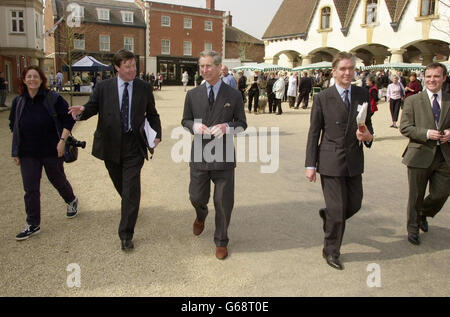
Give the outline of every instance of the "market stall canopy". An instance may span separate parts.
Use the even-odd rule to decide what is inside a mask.
[[[332,67],[332,63],[330,62],[325,61],[317,63],[307,65],[299,66],[292,69],[292,71],[301,71],[319,69],[331,69]]]
[[[83,72],[90,72],[109,71],[113,71],[113,67],[111,65],[107,65],[100,62],[93,57],[91,56],[86,56],[81,59],[72,65],[72,71]],[[69,67],[64,65],[63,70],[64,71],[68,71]]]
[[[265,63],[260,63],[258,64],[250,65],[246,65],[233,68],[234,72],[235,71],[243,70],[241,71],[247,70],[251,71],[258,70],[262,72],[273,71],[281,71],[279,70],[287,71],[291,71],[291,68],[278,65],[276,65]]]
[[[426,67],[422,65],[418,64],[404,63],[387,63],[385,64],[380,64],[367,66],[360,68],[363,70],[369,70],[386,69],[407,70],[424,70]]]

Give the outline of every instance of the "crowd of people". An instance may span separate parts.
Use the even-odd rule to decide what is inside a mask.
[[[374,131],[371,120],[379,99],[383,98],[390,103],[393,127],[397,127],[399,109],[404,98],[404,106],[399,129],[410,140],[403,154],[403,162],[408,168],[409,194],[407,212],[408,241],[416,246],[420,244],[419,231],[428,232],[427,217],[434,217],[443,207],[450,193],[450,96],[446,85],[447,71],[444,65],[437,63],[429,64],[424,72],[424,90],[414,73],[410,74],[409,82],[404,82],[401,74],[355,72],[355,58],[351,53],[341,52],[335,56],[332,64],[334,85],[326,87],[332,83],[330,76],[320,72],[289,75],[285,72],[260,74],[257,70],[247,79],[241,71],[235,79],[222,63],[219,53],[212,51],[201,52],[199,63],[204,83],[186,93],[181,125],[194,135],[191,150],[189,197],[196,214],[193,226],[193,235],[200,235],[204,230],[211,190],[211,182],[215,185],[214,193],[216,258],[223,260],[228,256],[228,229],[234,204],[236,157],[226,152],[233,148],[234,133],[247,129],[245,102],[248,96],[248,111],[257,113],[260,95],[268,95],[270,113],[282,114],[281,104],[286,96],[290,107],[307,109],[309,97],[312,87],[326,88],[314,95],[305,158],[305,176],[312,183],[320,176],[325,205],[318,213],[323,222],[324,240],[323,256],[329,266],[340,270],[344,268],[340,258],[340,250],[347,220],[361,209],[363,195],[364,147],[371,148],[374,138]],[[150,146],[141,132],[147,120],[156,133],[152,150],[161,142],[161,121],[156,109],[152,86],[147,81],[136,76],[136,61],[133,53],[122,49],[114,55],[114,66],[118,76],[97,83],[93,93],[86,104],[69,107],[61,96],[48,88],[46,75],[36,66],[29,66],[22,72],[19,96],[14,99],[10,115],[10,127],[12,134],[12,155],[14,163],[20,167],[25,193],[26,228],[16,236],[16,240],[25,240],[40,232],[40,181],[43,167],[52,184],[67,204],[66,216],[71,219],[78,214],[78,201],[64,172],[63,159],[67,141],[75,122],[99,115],[91,153],[103,161],[115,188],[121,198],[121,216],[118,233],[123,251],[134,250],[133,235],[138,216],[141,193],[140,174]],[[365,103],[370,104],[370,112],[362,121],[357,122],[359,106]],[[429,196],[424,196],[429,182]],[[109,105],[119,105],[118,110]]]

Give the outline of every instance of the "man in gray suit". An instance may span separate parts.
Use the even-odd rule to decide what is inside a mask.
[[[373,131],[369,114],[366,119],[365,124],[360,131],[357,124],[356,119],[359,110],[358,106],[369,101],[368,90],[350,84],[354,77],[355,60],[353,55],[345,52],[339,52],[333,60],[332,67],[336,84],[315,95],[311,115],[311,123],[307,143],[305,167],[307,179],[311,182],[316,182],[316,172],[320,173],[322,186],[326,207],[319,210],[319,214],[323,221],[323,227],[325,234],[323,256],[331,267],[342,270],[343,266],[340,260],[340,249],[344,233],[346,221],[360,209],[363,196],[362,175],[364,168],[364,160],[362,142],[368,147],[372,145]]]
[[[182,126],[189,130],[194,136],[191,151],[189,195],[197,216],[193,225],[193,233],[198,236],[202,233],[208,212],[207,206],[210,196],[211,180],[214,184],[215,228],[214,241],[216,245],[216,257],[221,260],[226,258],[228,254],[227,246],[229,241],[227,232],[234,203],[234,170],[236,166],[233,141],[235,133],[244,131],[247,126],[242,97],[239,91],[222,82],[220,78],[221,68],[221,56],[215,51],[205,51],[200,54],[199,62],[202,75],[206,82],[187,93],[183,113]]]
[[[121,208],[121,219],[118,232],[120,237],[122,250],[127,251],[131,250],[135,247],[132,241],[139,210],[141,189],[140,182],[140,174],[144,159],[148,159],[147,148],[145,142],[140,135],[140,129],[146,117],[152,128],[157,132],[155,143],[155,148],[161,140],[161,122],[155,106],[152,86],[136,77],[136,61],[133,53],[123,49],[116,53],[113,59],[114,66],[117,72],[117,77],[98,83],[87,104],[83,106],[72,106],[69,111],[76,120],[86,120],[92,116],[98,114],[98,122],[94,137],[92,152],[93,156],[103,160],[115,187],[122,199]]]
[[[409,143],[403,154],[403,162],[408,168],[409,193],[407,219],[408,242],[419,246],[419,227],[423,232],[428,232],[428,223],[426,217],[434,217],[443,207],[450,193],[450,146],[449,142],[450,136],[450,95],[441,89],[446,79],[447,71],[445,66],[439,63],[434,63],[427,66],[425,73],[425,82],[426,90],[406,98],[402,115],[400,126],[401,133],[409,138]],[[429,182],[429,195],[424,199],[426,188]]]

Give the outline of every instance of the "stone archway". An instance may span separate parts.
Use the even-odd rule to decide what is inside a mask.
[[[304,56],[302,65],[306,65],[319,62],[326,61],[331,62],[336,54],[340,51],[336,49],[331,47],[322,47],[317,49],[316,49],[308,53],[308,55]]]
[[[450,53],[449,43],[440,40],[431,39],[427,40],[421,40],[412,42],[405,45],[401,48],[405,51],[403,57],[405,62],[416,63],[420,63],[423,65],[427,65],[435,61],[446,61],[449,59]]]
[[[391,56],[391,52],[390,52],[388,47],[380,44],[364,44],[353,48],[350,52],[354,54],[358,58],[363,61],[363,63],[367,66],[374,64],[383,64],[387,57]]]
[[[276,65],[284,66],[292,68],[300,65],[302,60],[301,55],[299,52],[292,50],[286,50],[279,52],[276,54],[271,58],[265,58],[265,62],[268,63]]]

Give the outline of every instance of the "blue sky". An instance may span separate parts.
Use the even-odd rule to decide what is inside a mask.
[[[233,26],[234,26],[260,39],[277,11],[283,0],[216,0],[216,10],[231,11],[231,15],[233,16]],[[205,8],[206,6],[206,0],[158,0],[158,2]]]

